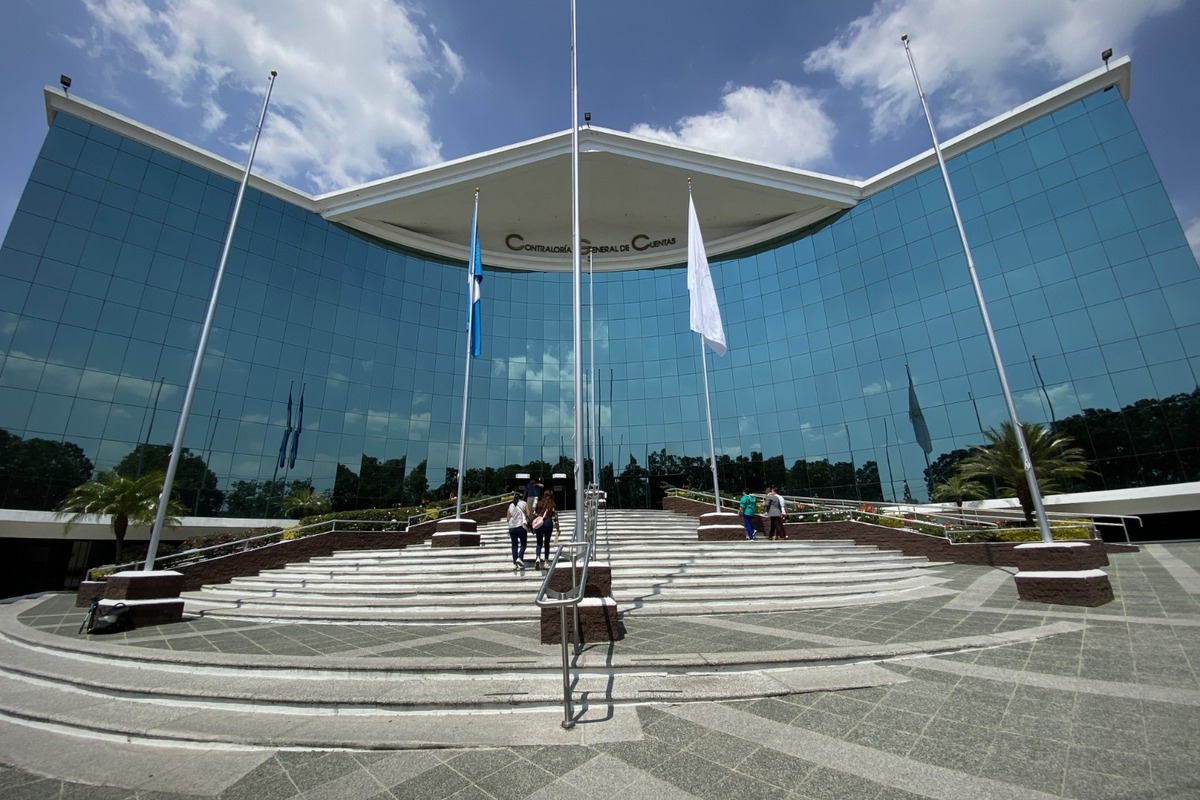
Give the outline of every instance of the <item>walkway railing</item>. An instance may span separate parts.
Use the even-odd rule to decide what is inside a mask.
[[[1001,531],[1015,533],[1024,526],[1025,519],[1022,510],[1001,508],[951,507],[935,504],[904,504],[796,496],[784,496],[788,510],[786,520],[792,522],[815,522],[855,520],[896,528],[904,528],[925,534],[942,537],[953,543],[962,542]],[[1084,528],[1089,533],[1103,526],[1121,527],[1126,543],[1130,541],[1127,524],[1132,521],[1140,522],[1140,518],[1113,514],[1094,515],[1078,512],[1047,512],[1048,523],[1065,538],[1084,538],[1067,534]],[[715,502],[712,493],[692,490],[670,489],[668,494],[711,503]],[[738,500],[723,495],[722,499],[735,511]],[[1036,527],[1028,528],[1032,533],[1031,541],[1040,539]],[[764,495],[754,494],[760,501]]]
[[[571,541],[560,542],[550,566],[535,598],[535,604],[540,608],[559,608],[562,657],[564,720],[561,727],[569,729],[575,726],[572,697],[570,668],[571,662],[568,645],[568,630],[574,631],[575,651],[576,655],[583,649],[578,607],[584,596],[589,566],[595,549],[601,493],[598,486],[592,484],[585,490],[584,513],[584,531],[576,531]],[[572,587],[566,591],[560,591],[549,588],[559,562],[565,557],[570,559]],[[572,627],[568,628],[567,609],[572,610]]]

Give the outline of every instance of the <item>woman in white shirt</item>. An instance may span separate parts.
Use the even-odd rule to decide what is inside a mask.
[[[516,492],[507,510],[507,523],[509,532],[514,569],[525,569],[523,558],[527,544],[528,507],[520,492]]]

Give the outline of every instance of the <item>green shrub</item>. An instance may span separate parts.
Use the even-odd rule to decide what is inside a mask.
[[[952,542],[959,543],[1007,542],[1030,542],[1042,540],[1039,528],[1003,528],[967,531],[952,531],[948,533]],[[1090,524],[1081,524],[1075,522],[1070,524],[1051,524],[1051,533],[1055,541],[1084,540],[1094,538]]]
[[[335,520],[348,523],[338,526],[340,530],[395,530],[404,528],[409,518],[424,511],[416,507],[407,507],[403,508],[386,508],[333,512],[301,519],[300,524],[304,526],[317,525]],[[353,521],[372,522],[389,522],[395,525],[354,525]]]

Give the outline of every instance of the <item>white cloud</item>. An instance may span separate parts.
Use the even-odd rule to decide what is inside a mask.
[[[531,431],[552,431],[569,432],[573,430],[574,423],[573,408],[572,404],[567,401],[560,401],[556,403],[544,403],[537,407],[526,410],[524,414],[524,427]],[[530,441],[537,442],[537,435],[533,434]]]
[[[1186,238],[1197,258],[1200,258],[1200,217],[1195,217],[1187,225],[1185,231]]]
[[[778,79],[769,88],[749,87],[728,87],[721,100],[720,110],[681,119],[671,128],[658,128],[645,124],[635,124],[630,133],[728,155],[784,165],[809,168],[829,157],[835,130],[834,123],[822,108],[821,101],[809,91]]]
[[[886,136],[900,121],[919,113],[919,100],[899,35],[908,33],[926,96],[940,94],[934,106],[938,125],[953,133],[1032,98],[1018,95],[1017,78],[1024,74],[1068,79],[1100,66],[1100,51],[1111,46],[1117,55],[1129,53],[1135,31],[1145,19],[1179,8],[1183,0],[1143,0],[1139,3],[1098,0],[879,0],[867,15],[854,19],[835,40],[810,54],[804,63],[808,69],[831,71],[842,86],[862,90],[864,106],[870,110],[872,134],[877,139]]]
[[[440,162],[440,144],[430,133],[426,99],[429,86],[448,81],[452,91],[466,73],[463,61],[446,42],[432,39],[419,12],[396,0],[361,0],[351,3],[282,3],[267,0],[83,0],[95,23],[88,47],[93,54],[121,61],[134,60],[177,106],[197,112],[198,124],[242,151],[247,147],[271,68],[279,71],[256,165],[275,177],[317,192],[331,191],[409,168]]]
[[[451,92],[455,91],[461,83],[465,76],[466,69],[463,60],[450,46],[446,41],[440,40],[440,45],[443,62],[452,79]]]

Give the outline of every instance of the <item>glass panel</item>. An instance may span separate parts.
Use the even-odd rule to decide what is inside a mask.
[[[798,484],[824,469],[823,490],[862,496],[853,473],[830,479],[829,468],[890,457],[886,478],[873,491],[893,498],[906,481],[917,500],[927,496],[926,463],[908,419],[908,363],[938,457],[981,442],[980,431],[1008,417],[939,171],[928,170],[868,198],[815,231],[752,253],[711,263],[731,352],[708,362],[718,449],[731,457],[780,459]],[[457,456],[463,379],[461,265],[383,247],[252,189],[248,192],[188,435],[227,492],[235,480],[269,480],[274,472],[291,389],[295,423],[303,390],[306,414],[294,474],[329,492],[376,460],[404,458],[408,471],[423,466],[434,495]],[[60,114],[46,141],[0,255],[0,343],[0,427],[19,436],[43,435],[85,443],[104,469],[127,455],[154,415],[154,438],[164,437],[177,416],[236,186],[198,167]],[[1107,414],[1194,390],[1200,326],[1200,276],[1177,220],[1118,93],[1101,93],[964,153],[950,163],[994,325],[1023,413],[1077,428],[1084,408]],[[618,472],[654,452],[695,460],[705,481],[701,361],[688,323],[685,272],[677,267],[594,276],[605,462]],[[486,271],[484,355],[472,362],[468,469],[500,471],[570,454],[574,400],[569,274]],[[1117,484],[1129,451],[1088,439],[1102,473],[1097,485]],[[1138,424],[1138,453],[1182,453],[1160,425]],[[544,312],[531,320],[525,310],[531,297],[544,299]]]

